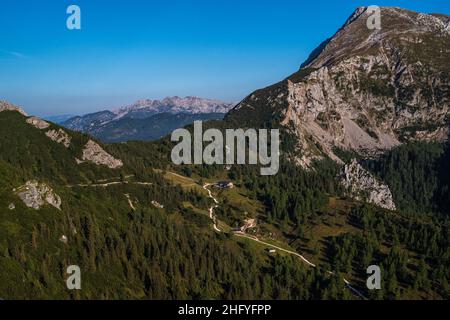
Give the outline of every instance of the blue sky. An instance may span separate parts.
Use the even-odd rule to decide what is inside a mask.
[[[156,99],[174,95],[184,96],[193,95],[230,101],[238,101],[253,91],[282,79],[295,71],[317,45],[336,31],[356,7],[364,5],[397,6],[428,13],[435,12],[450,14],[450,0],[369,1],[359,0],[308,1],[296,0],[174,0],[167,1],[135,0],[57,0],[2,0],[0,6],[0,99],[6,99],[25,108],[29,113],[39,115],[80,114],[128,104],[142,98]],[[80,5],[82,15],[82,30],[70,31],[66,28],[66,9],[71,4]]]

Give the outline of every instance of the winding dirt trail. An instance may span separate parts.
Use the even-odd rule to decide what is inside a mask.
[[[135,208],[133,203],[129,194],[124,194],[127,199],[128,202],[130,207],[133,211],[136,211],[136,208]]]
[[[211,190],[207,188],[213,184],[205,184],[203,187],[203,189],[207,191],[209,195],[209,196],[214,202],[216,204],[209,208],[209,216],[210,218],[213,222],[213,227],[216,232],[221,232],[221,231],[217,226],[217,219],[215,215],[214,214],[214,210],[220,205],[218,205],[219,203],[217,199],[213,196]]]
[[[67,185],[68,188],[83,187],[102,187],[104,188],[115,185],[131,184],[148,186],[153,185],[153,183],[147,182],[135,182],[121,181],[118,181],[114,182],[105,183],[89,184],[81,184],[71,185]]]
[[[249,235],[241,231],[235,231],[232,233],[236,236],[248,239],[264,245],[278,250],[286,253],[292,255],[299,257],[302,261],[311,267],[315,268],[317,267],[315,264],[308,260],[302,255],[294,251],[288,250],[283,248],[266,242],[261,240],[254,236]],[[213,222],[213,227],[216,232],[222,232],[217,226],[217,219],[214,214],[214,210],[219,207],[219,203],[217,199],[213,195],[211,190],[207,188],[214,184],[206,184],[202,187],[208,192],[209,197],[213,200],[215,204],[209,210],[209,214],[210,218]],[[362,299],[367,300],[369,299],[362,293],[351,285],[351,284],[347,279],[343,278],[344,282],[348,288]],[[327,271],[327,273],[334,275],[335,273],[331,271]]]
[[[274,248],[286,253],[297,256],[298,257],[307,264],[312,267],[316,267],[316,265],[311,262],[305,258],[305,257],[298,253],[293,251],[288,250],[278,246],[260,240],[256,237],[248,235],[240,231],[236,231],[233,233],[237,236],[249,239],[265,245],[269,247]]]

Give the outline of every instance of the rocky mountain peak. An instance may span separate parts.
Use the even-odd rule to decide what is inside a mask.
[[[311,57],[308,62],[304,67],[318,68],[335,63],[355,55],[360,55],[375,50],[384,44],[384,42],[390,42],[396,38],[405,39],[413,35],[416,37],[423,37],[430,33],[434,36],[449,37],[450,33],[449,21],[450,17],[445,15],[434,15],[415,12],[395,7],[380,7],[381,25],[381,29],[368,29],[367,22],[369,18],[373,13],[365,7],[359,7],[355,11],[333,37],[326,41],[316,53],[315,58]]]
[[[367,8],[368,7],[362,6],[360,7],[358,7],[351,15],[344,24],[343,27],[344,27],[350,24],[360,17],[362,14],[366,12]]]
[[[5,111],[16,111],[20,113],[25,116],[27,116],[27,114],[19,107],[10,103],[7,101],[0,100],[0,112]]]
[[[139,100],[130,105],[122,107],[113,111],[117,116],[122,117],[138,112],[143,112],[156,114],[165,112],[174,114],[177,113],[188,113],[192,114],[207,113],[227,113],[235,104],[211,99],[206,99],[193,96],[189,96],[182,98],[178,96],[173,96],[171,97],[167,97],[161,100],[155,100],[145,99]]]
[[[141,99],[132,104],[108,112],[108,110],[71,118],[64,122],[62,125],[73,130],[92,134],[93,135],[110,141],[123,138],[135,136],[139,139],[143,137],[153,139],[162,137],[172,131],[172,125],[168,123],[170,118],[173,124],[185,125],[190,124],[189,119],[221,119],[235,104],[218,100],[189,96],[183,98],[178,96],[171,96],[161,100]],[[141,132],[149,130],[152,124],[157,122],[157,116],[164,118],[165,124],[157,124],[154,136]],[[148,120],[146,125],[143,120]],[[108,137],[108,132],[112,135]]]
[[[317,48],[299,71],[279,83],[251,94],[226,117],[236,123],[246,123],[255,126],[277,119],[297,138],[298,143],[296,161],[304,167],[310,167],[314,160],[327,156],[337,161],[342,162],[333,150],[338,149],[355,151],[364,157],[376,155],[410,140],[445,141],[449,136],[450,100],[450,37],[446,29],[447,16],[428,15],[397,8],[381,7],[381,30],[367,28],[368,9],[359,7],[336,34]]]

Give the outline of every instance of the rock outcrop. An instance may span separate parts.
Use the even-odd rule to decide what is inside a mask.
[[[69,147],[71,142],[71,138],[64,130],[60,129],[56,130],[50,130],[46,132],[46,136],[50,138],[52,140],[58,143],[62,144],[67,148]]]
[[[39,210],[43,206],[47,204],[51,205],[61,211],[61,198],[57,194],[53,192],[52,188],[45,184],[34,181],[28,181],[26,184],[20,187],[15,191],[16,193],[27,207],[34,208],[32,209]]]
[[[123,166],[123,162],[120,160],[115,158],[109,154],[99,145],[95,142],[90,139],[85,146],[83,150],[82,160],[81,161],[77,159],[77,163],[81,163],[85,161],[92,162],[98,165],[104,165],[111,169],[115,169],[119,168]]]
[[[32,125],[38,129],[42,130],[46,129],[51,126],[50,125],[49,123],[37,117],[28,117],[26,121],[28,124]]]
[[[352,162],[344,166],[340,179],[342,184],[346,190],[348,195],[349,196],[357,200],[364,201],[389,210],[396,210],[396,208],[391,191],[388,186],[379,181],[359,164],[356,160],[352,160]]]
[[[25,116],[28,116],[21,108],[10,103],[9,102],[0,100],[0,112],[5,111],[16,111]]]
[[[242,232],[246,232],[248,229],[255,228],[257,225],[257,220],[253,218],[248,218],[250,219],[245,219],[243,224],[240,228],[241,233]]]

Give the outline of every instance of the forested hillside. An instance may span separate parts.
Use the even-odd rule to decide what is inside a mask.
[[[448,298],[450,293],[449,281],[450,275],[450,226],[448,217],[436,212],[414,210],[420,205],[420,199],[410,199],[410,206],[394,212],[357,202],[344,196],[338,182],[337,173],[339,169],[333,162],[318,163],[315,171],[308,172],[285,163],[277,177],[260,177],[256,168],[236,166],[226,173],[227,177],[237,185],[236,190],[218,192],[223,202],[217,214],[220,219],[234,226],[236,221],[242,221],[250,216],[258,219],[258,226],[251,230],[252,234],[274,241],[287,244],[297,252],[302,252],[309,260],[326,270],[332,270],[356,284],[372,299],[431,299]],[[365,289],[366,271],[367,267],[374,264],[381,266],[383,277],[381,290],[369,291]],[[247,208],[245,199],[251,199],[263,207],[254,211]],[[191,176],[200,175],[205,169],[193,167],[190,171]],[[223,176],[224,172],[215,170],[209,174],[220,180]],[[423,179],[425,184],[431,184],[437,176],[427,175]],[[398,184],[403,190],[411,186],[403,184],[402,180]],[[433,148],[437,146],[432,144],[422,148]],[[381,165],[381,159],[373,164]]]
[[[16,112],[0,112],[0,171],[2,175],[0,186],[0,297],[4,299],[34,298],[41,299],[88,299],[134,298],[143,299],[198,299],[202,298],[247,299],[291,299],[352,298],[339,279],[328,275],[323,271],[310,269],[290,256],[270,256],[262,248],[252,245],[248,241],[234,239],[231,235],[215,234],[205,212],[211,201],[198,191],[182,189],[163,177],[163,172],[154,170],[167,164],[165,157],[158,158],[158,148],[167,148],[162,144],[138,143],[141,154],[132,155],[124,151],[125,145],[105,146],[115,156],[123,159],[124,168],[112,170],[105,167],[87,163],[77,164],[75,160],[80,154],[80,148],[90,138],[70,131],[72,139],[71,147],[67,148],[51,140],[40,130],[25,122],[25,117]],[[61,211],[48,205],[36,210],[25,206],[13,191],[30,179],[47,183],[62,199]],[[69,291],[66,287],[66,268],[70,265],[79,265],[82,271],[82,291]],[[154,207],[154,202],[162,204],[164,208]]]
[[[450,299],[450,186],[449,105],[450,16],[426,14],[391,7],[380,8],[383,19],[383,29],[367,29],[368,7],[357,9],[334,35],[315,50],[298,71],[278,83],[250,94],[230,111],[223,120],[204,122],[203,129],[280,129],[280,170],[275,176],[261,176],[258,165],[174,165],[170,159],[173,144],[168,137],[152,142],[139,141],[105,144],[86,134],[81,134],[27,115],[12,104],[0,101],[0,299]],[[102,126],[113,119],[122,128],[107,127],[106,141],[142,140],[150,133],[160,138],[166,131],[161,127],[174,128],[173,117],[166,114],[155,116],[150,128],[140,118],[153,113],[154,101],[142,101],[117,112],[103,112],[73,119],[75,128]],[[82,289],[73,291],[66,287],[66,268],[77,264],[81,269]],[[373,264],[381,267],[381,290],[369,290],[366,285],[367,268]],[[197,120],[197,116],[174,116],[179,126]],[[131,111],[130,119],[122,118]]]
[[[420,142],[416,142],[393,149],[375,160],[367,160],[365,163],[367,168],[374,172],[390,186],[398,206],[403,209],[418,212],[439,212],[448,215],[450,211],[449,201],[450,197],[450,160],[450,148],[448,143],[444,144]]]

